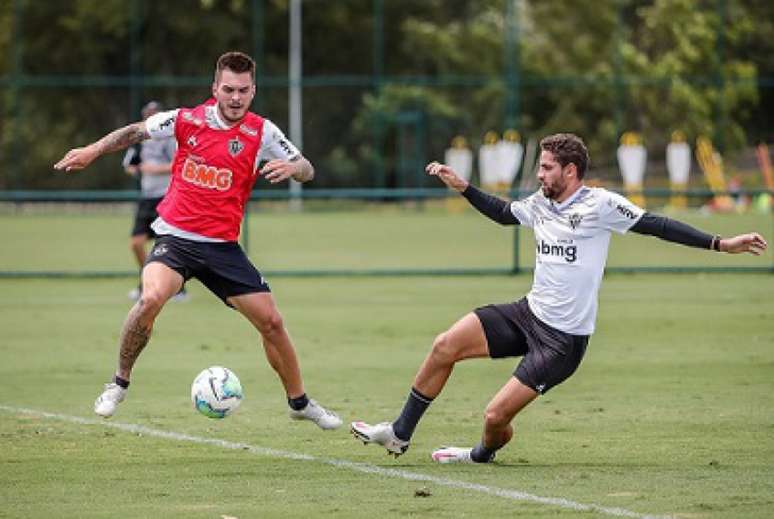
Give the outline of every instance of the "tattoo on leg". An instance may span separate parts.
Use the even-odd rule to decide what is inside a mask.
[[[140,354],[150,340],[151,325],[142,325],[139,320],[142,303],[138,302],[131,310],[125,322],[121,332],[120,340],[119,363],[119,373],[122,375],[128,375]]]

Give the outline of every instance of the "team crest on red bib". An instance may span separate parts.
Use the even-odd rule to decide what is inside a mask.
[[[231,156],[234,157],[240,153],[244,148],[244,144],[240,141],[238,137],[234,137],[234,138],[228,141],[228,150]]]

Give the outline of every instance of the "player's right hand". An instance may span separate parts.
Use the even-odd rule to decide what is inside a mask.
[[[447,186],[460,192],[462,192],[468,187],[468,182],[458,176],[454,170],[448,166],[435,161],[430,163],[426,167],[426,172],[432,176],[436,176],[444,182]]]
[[[54,165],[54,169],[68,172],[72,170],[79,170],[88,166],[98,155],[93,146],[87,146],[85,147],[72,149],[61,159]]]

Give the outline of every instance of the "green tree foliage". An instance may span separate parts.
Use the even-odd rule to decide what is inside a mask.
[[[582,1],[560,0],[550,2],[530,1],[525,3],[522,19],[523,35],[521,42],[526,82],[524,107],[526,128],[532,132],[542,134],[564,131],[574,132],[584,137],[597,164],[606,157],[621,130],[617,125],[615,108],[618,89],[614,82],[617,71],[616,44],[619,30],[618,3],[614,0]]]
[[[660,147],[673,129],[682,129],[690,135],[709,134],[731,151],[771,134],[769,114],[774,104],[774,3],[764,0],[372,0],[307,0],[303,2],[304,61],[304,152],[318,166],[317,187],[335,187],[413,184],[401,169],[442,155],[454,135],[464,134],[475,148],[487,130],[504,131],[510,115],[524,137],[559,131],[574,131],[586,137],[597,165],[612,164],[617,139],[626,129],[643,132],[649,145]],[[257,56],[259,92],[254,108],[287,130],[288,0],[64,0],[55,2],[0,0],[0,87],[3,104],[0,126],[0,188],[129,188],[134,184],[121,170],[119,155],[101,158],[88,173],[65,176],[51,172],[51,165],[70,147],[91,142],[112,129],[137,119],[140,104],[154,97],[171,106],[191,106],[208,97],[214,61],[224,50],[239,49]],[[518,22],[518,45],[506,47],[509,11]],[[516,89],[511,90],[506,71],[516,71]]]
[[[739,2],[728,1],[724,9],[711,9],[718,3],[698,0],[658,0],[652,4],[639,8],[637,12],[642,22],[622,49],[628,74],[651,80],[643,84],[635,85],[629,88],[628,122],[656,142],[663,141],[673,129],[682,130],[693,140],[701,134],[713,138],[727,149],[736,149],[745,144],[746,134],[744,125],[757,101],[756,66],[752,61],[738,58],[741,44],[753,30],[752,20]]]

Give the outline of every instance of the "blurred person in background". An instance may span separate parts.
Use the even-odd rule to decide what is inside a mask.
[[[146,260],[146,248],[148,240],[157,237],[151,226],[158,216],[157,207],[165,195],[171,181],[171,170],[177,145],[174,136],[162,139],[144,141],[128,148],[123,160],[123,165],[125,172],[139,179],[140,193],[130,239],[130,249],[134,256],[141,272]],[[143,121],[161,111],[164,107],[157,101],[150,101],[142,109],[141,113]],[[127,296],[134,301],[138,301],[143,287],[140,281],[137,287],[131,290]],[[173,300],[185,300],[187,296],[184,286],[179,293],[174,296]]]
[[[285,390],[291,419],[311,421],[322,429],[336,429],[343,423],[339,417],[307,396],[296,352],[266,280],[250,261],[238,243],[242,220],[254,184],[261,176],[272,184],[292,179],[301,183],[314,178],[314,167],[271,121],[249,111],[256,92],[255,61],[242,52],[227,52],[217,59],[210,100],[193,108],[183,108],[156,113],[145,120],[117,129],[94,143],[70,150],[54,167],[63,171],[82,170],[103,154],[120,150],[148,139],[159,140],[175,137],[177,145],[169,189],[158,207],[159,216],[151,225],[158,238],[142,269],[142,294],[128,314],[121,332],[117,371],[94,403],[95,413],[106,418],[112,416],[127,394],[131,372],[138,357],[148,343],[155,320],[167,301],[177,293],[188,279],[195,277],[228,306],[240,312],[260,333],[268,362],[277,374]]]

